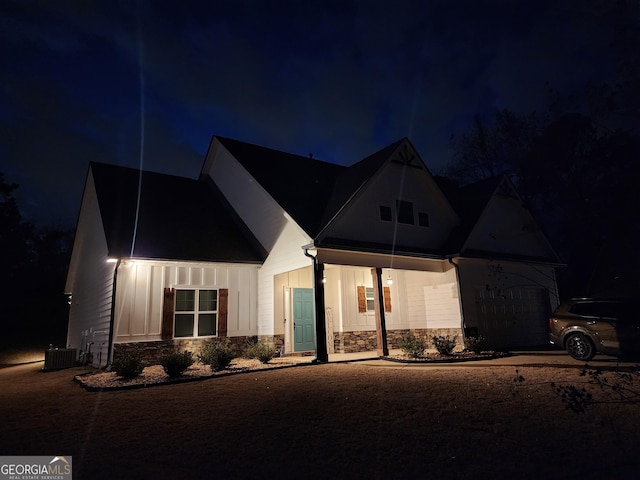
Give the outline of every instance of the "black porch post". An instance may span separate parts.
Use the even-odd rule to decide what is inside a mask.
[[[325,306],[324,293],[324,264],[318,262],[314,258],[314,284],[315,306],[315,324],[316,346],[316,361],[324,363],[328,362],[328,356],[326,332]]]
[[[376,327],[377,351],[377,356],[388,356],[389,354],[387,339],[386,324],[383,293],[382,278],[382,268],[376,268],[371,270],[373,281],[375,294],[374,298]]]

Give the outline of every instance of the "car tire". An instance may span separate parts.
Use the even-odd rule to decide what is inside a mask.
[[[568,337],[565,343],[567,351],[573,359],[584,361],[588,361],[592,359],[596,353],[594,344],[588,337],[580,333],[575,333]]]

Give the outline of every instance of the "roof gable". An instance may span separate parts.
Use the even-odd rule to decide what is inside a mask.
[[[400,140],[376,152],[362,160],[342,170],[337,178],[326,207],[322,224],[324,228],[331,220],[348,202],[378,171],[383,163],[385,163],[403,140]]]
[[[220,142],[243,167],[294,220],[301,228],[311,236],[321,229],[325,210],[336,180],[345,167],[338,165],[247,143],[222,137],[216,137]]]
[[[424,230],[416,237],[415,232],[402,234],[402,239],[416,251],[441,247],[451,228],[460,221],[455,212],[439,188],[428,169],[407,138],[401,139],[348,167],[338,165],[226,138],[214,137],[281,208],[317,243],[337,234],[341,241],[347,239],[351,242],[372,241],[370,225],[363,229],[357,222],[362,219],[357,206],[369,203],[369,213],[373,212],[377,224],[380,202],[377,198],[382,187],[390,185],[397,190],[388,194],[385,203],[395,210],[397,200],[405,196],[419,208],[426,208],[431,217],[438,220],[436,229]],[[384,225],[386,234],[385,241],[391,249],[394,226]],[[233,182],[228,173],[226,177],[216,178],[218,182]],[[347,224],[351,234],[340,236]],[[212,166],[206,160],[203,172],[208,171]],[[425,212],[415,210],[415,225],[419,214]],[[338,224],[342,227],[342,232],[335,232]]]
[[[227,212],[222,202],[218,200],[211,189],[203,181],[100,163],[91,163],[90,167],[94,182],[110,257],[122,257],[251,263],[259,263],[263,259]]]
[[[451,236],[449,244],[451,250],[469,255],[496,255],[544,261],[559,262],[559,257],[553,249],[531,213],[525,206],[511,181],[505,176],[499,176],[478,182],[463,188],[454,196],[452,202],[463,220],[460,228]]]
[[[275,202],[320,246],[350,247],[380,251],[438,255],[442,256],[491,248],[496,254],[528,256],[557,261],[557,257],[522,202],[508,206],[495,198],[518,197],[514,187],[506,177],[497,177],[455,190],[447,189],[445,194],[408,139],[403,138],[348,167],[338,165],[222,137],[214,137]],[[512,231],[512,237],[516,238],[515,230],[531,230],[520,239],[489,245],[478,240],[486,233],[478,233],[489,227]],[[413,222],[397,221],[399,200],[413,210]],[[391,211],[392,221],[381,219],[381,206]],[[228,174],[215,181],[233,182]]]
[[[364,241],[375,246],[376,250],[396,251],[400,248],[408,252],[440,252],[451,230],[459,221],[454,211],[434,180],[428,169],[413,147],[408,139],[404,138],[347,169],[338,180],[334,197],[333,209],[340,206],[317,239],[319,244],[349,244],[362,246]],[[409,209],[409,219],[399,217],[399,202]],[[349,198],[339,197],[341,182],[351,187],[343,189],[352,194]],[[381,209],[386,209],[389,214],[389,219],[381,219]]]

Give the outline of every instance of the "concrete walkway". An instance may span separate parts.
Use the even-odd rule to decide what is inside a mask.
[[[548,366],[582,368],[587,363],[590,367],[607,368],[621,367],[632,368],[640,364],[636,362],[627,362],[615,357],[597,355],[589,362],[578,361],[569,356],[565,350],[525,350],[510,352],[509,356],[492,359],[426,363],[428,362],[400,362],[378,357],[376,352],[364,352],[349,354],[329,354],[329,362],[356,362],[360,364],[383,367],[406,368],[461,367],[519,366]],[[402,354],[401,350],[391,350],[390,356]]]

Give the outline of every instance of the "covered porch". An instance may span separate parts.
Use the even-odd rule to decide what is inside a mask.
[[[363,355],[367,358],[389,355],[389,349],[397,349],[397,339],[409,333],[429,339],[434,335],[452,335],[462,341],[462,313],[457,272],[454,264],[445,259],[321,249],[316,249],[311,266],[275,276],[275,318],[276,334],[282,334],[285,354],[315,353],[320,362],[342,355]],[[305,293],[308,300],[300,302]],[[325,340],[316,343],[316,338]]]

